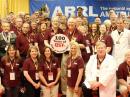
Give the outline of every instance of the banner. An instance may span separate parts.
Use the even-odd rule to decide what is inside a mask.
[[[36,11],[39,10],[41,10],[45,5],[49,8],[50,12],[50,17],[55,16],[57,12],[61,12],[66,16],[68,17],[75,14],[76,15],[77,8],[80,6],[81,7],[84,9],[83,12],[84,16],[88,17],[89,22],[93,22],[95,17],[100,16],[102,20],[102,21],[106,19],[107,17],[108,19],[108,13],[109,9],[114,8],[112,9],[116,9],[115,10],[118,15],[121,11],[125,11],[128,16],[130,15],[130,0],[30,0],[30,12],[31,14]]]

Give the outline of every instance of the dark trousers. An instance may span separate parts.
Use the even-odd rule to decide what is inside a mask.
[[[26,89],[25,93],[25,97],[40,97],[40,87],[39,89],[35,89],[35,87],[31,84],[28,82],[26,82],[25,85]]]
[[[17,87],[5,87],[5,97],[20,97],[18,96],[19,94],[19,86],[15,86]]]
[[[93,97],[93,95],[97,95],[95,96],[99,97],[99,90],[95,91],[91,90],[93,89],[89,89],[84,85],[86,84],[82,84],[82,89],[84,97]]]

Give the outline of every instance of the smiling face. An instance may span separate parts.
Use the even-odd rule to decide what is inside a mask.
[[[99,31],[100,29],[100,32],[102,35],[106,33],[106,26],[105,25],[101,25]]]
[[[3,32],[9,32],[10,30],[10,24],[5,22],[6,23],[2,23],[2,28]]]
[[[92,24],[92,32],[96,32],[97,30],[97,25],[96,24]]]
[[[52,27],[54,28],[58,28],[59,26],[59,21],[57,17],[54,17],[52,20]]]
[[[97,54],[99,57],[104,57],[106,54],[106,47],[105,43],[101,42],[97,42],[96,44]]]
[[[36,57],[37,59],[38,54],[38,50],[35,48],[31,48],[30,50],[30,54],[31,58],[35,59]]]
[[[70,30],[71,30],[75,29],[75,25],[76,26],[74,18],[69,18],[67,25]]]
[[[31,27],[32,29],[36,29],[37,27],[37,23],[35,22],[31,22]]]
[[[28,33],[30,29],[30,25],[28,23],[24,23],[22,27],[22,30],[24,34],[27,34]]]
[[[117,30],[121,31],[124,30],[124,23],[122,19],[120,18],[118,19],[117,20]]]
[[[8,52],[9,57],[13,57],[11,58],[15,57],[16,53],[16,50],[12,47],[10,47],[7,52]]]
[[[46,58],[50,58],[51,56],[51,52],[50,48],[46,48],[44,52],[44,54]]]
[[[41,26],[41,32],[43,32],[47,29],[47,25],[44,23],[42,23]]]
[[[71,55],[74,56],[75,56],[77,52],[77,48],[76,45],[73,44],[71,47]]]

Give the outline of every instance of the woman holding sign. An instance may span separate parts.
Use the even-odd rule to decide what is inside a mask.
[[[60,74],[60,69],[59,65],[60,65],[58,61],[52,54],[52,52],[50,48],[49,47],[45,47],[43,57],[42,59],[44,60],[41,60],[41,64],[39,70],[39,74],[42,86],[43,94],[44,95],[40,97],[58,97],[59,80]]]
[[[40,84],[38,72],[39,62],[39,58],[40,54],[39,56],[39,51],[37,47],[35,46],[30,46],[28,54],[28,58],[24,61],[23,68],[23,73],[26,79],[25,84],[26,91],[25,92],[26,97],[40,97]]]
[[[67,97],[80,97],[81,89],[82,79],[83,77],[84,63],[83,59],[82,59],[80,50],[79,46],[77,42],[72,42],[71,45],[71,49],[69,53],[69,57],[67,61],[67,94],[66,92]]]
[[[3,58],[2,56],[1,63],[1,67],[3,72],[4,70],[3,75],[3,79],[2,79],[4,87],[5,87],[5,96],[8,97],[18,97],[19,92],[20,80],[20,57],[18,52],[14,45],[9,45],[8,49],[7,50],[6,54]]]

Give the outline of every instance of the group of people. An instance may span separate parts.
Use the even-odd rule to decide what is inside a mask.
[[[59,12],[58,11],[57,16],[50,18],[45,16],[38,11],[31,15],[27,14],[19,14],[17,17],[12,11],[5,19],[1,19],[0,26],[0,64],[1,83],[0,88],[0,92],[1,96],[6,97],[58,97],[59,91],[62,93],[62,97],[92,97],[95,95],[99,97],[116,97],[116,89],[118,89],[123,97],[128,97],[130,90],[130,49],[129,51],[130,43],[130,23],[127,16],[126,16],[125,12],[121,12],[118,17],[116,13],[112,8],[109,12],[109,18],[103,22],[102,22],[100,17],[96,17],[91,25],[85,16],[83,16],[83,10],[80,6],[77,10],[77,16],[73,16],[68,18]],[[70,42],[70,49],[62,53],[58,53],[54,51],[50,44],[51,38],[57,34],[63,34],[67,36]]]

